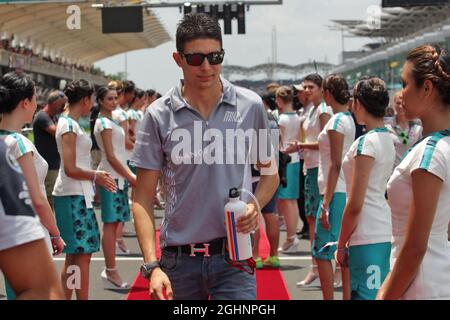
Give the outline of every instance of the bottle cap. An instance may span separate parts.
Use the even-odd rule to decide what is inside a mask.
[[[231,188],[229,191],[229,198],[238,198],[240,197],[240,193],[237,188]]]

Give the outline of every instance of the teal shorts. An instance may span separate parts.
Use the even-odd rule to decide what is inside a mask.
[[[72,196],[54,196],[54,202],[57,225],[60,231],[62,237],[66,244],[66,246],[63,252],[67,254],[85,254],[97,252],[100,250],[100,236],[99,229],[94,211],[92,208],[86,208],[84,196],[76,195]]]
[[[333,260],[336,246],[331,246],[323,248],[327,243],[338,241],[339,233],[340,233],[342,217],[346,202],[346,193],[333,193],[333,197],[329,207],[329,222],[330,226],[329,230],[324,229],[320,221],[320,210],[323,200],[323,196],[320,196],[320,201],[317,215],[315,231],[315,236],[312,249],[312,256],[317,259],[324,260]]]
[[[351,300],[375,300],[378,290],[381,286],[390,270],[390,264],[391,242],[386,242],[384,243],[380,243],[365,245],[350,246],[349,251],[349,265],[351,288]]]
[[[318,168],[310,168],[312,169],[307,169],[307,173],[305,179],[305,216],[310,217],[316,218],[318,207],[319,209],[320,194],[318,184]]]
[[[299,198],[299,178],[300,162],[294,163],[288,163],[287,165],[286,174],[287,184],[286,188],[280,185],[278,189],[277,194],[278,199],[291,200],[295,200]]]
[[[102,222],[105,223],[126,222],[130,221],[130,211],[128,195],[128,184],[125,180],[124,190],[117,189],[116,193],[109,192],[104,188],[100,186],[101,208],[101,212]]]

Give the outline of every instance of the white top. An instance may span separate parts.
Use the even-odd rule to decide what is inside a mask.
[[[274,109],[276,110],[269,110],[268,113],[269,111],[278,122],[279,117],[279,113],[278,109]]]
[[[118,105],[114,111],[112,113],[112,120],[119,124],[119,125],[123,123],[121,122],[128,121],[129,117],[128,113],[119,105]],[[132,154],[132,150],[127,150],[125,146],[125,139],[124,142],[124,155],[127,161],[128,160],[131,158]]]
[[[141,110],[136,110],[137,115],[138,119],[138,121],[142,121],[144,116],[144,112]]]
[[[128,115],[126,111],[119,105],[118,105],[115,110],[112,111],[112,119],[118,123],[120,124],[121,123],[128,120]]]
[[[46,196],[45,179],[47,175],[48,171],[48,165],[47,161],[43,158],[37,150],[34,144],[26,137],[19,133],[11,132],[0,130],[0,139],[4,140],[8,148],[8,153],[13,156],[15,160],[17,160],[26,154],[31,152],[34,166],[36,170],[37,175],[39,184],[43,195]],[[41,225],[45,233],[45,240],[51,254],[53,253],[52,247],[50,239],[48,232],[43,225]]]
[[[288,147],[289,143],[299,139],[298,138],[300,133],[300,118],[296,112],[287,112],[283,113],[279,116],[278,125],[284,128],[282,139],[281,143],[284,148]],[[292,158],[290,163],[294,163],[299,162],[299,152],[295,152],[289,154]]]
[[[31,200],[20,167],[17,162],[15,156],[4,142],[0,140],[0,174],[2,178],[0,180],[0,251],[15,247],[30,242],[43,238],[47,233],[43,228],[31,205]]]
[[[372,244],[376,243],[391,242],[391,213],[385,195],[387,181],[392,173],[395,159],[395,150],[392,138],[386,128],[378,128],[368,132],[354,141],[344,159],[342,166],[345,178],[347,194],[350,192],[352,177],[352,172],[356,155],[365,155],[374,158],[374,163],[369,178],[365,197],[358,224],[349,241],[349,246]]]
[[[123,189],[124,182],[124,178],[112,168],[111,164],[108,162],[101,134],[104,130],[112,130],[112,139],[113,151],[115,155],[122,164],[122,165],[127,166],[127,159],[125,156],[125,134],[123,128],[118,124],[112,120],[106,117],[99,115],[95,123],[94,130],[94,134],[98,145],[101,151],[101,160],[98,167],[98,170],[106,171],[110,173],[114,179],[119,179],[119,189]]]
[[[41,156],[32,142],[26,137],[19,133],[0,130],[0,139],[5,141],[10,153],[16,160],[28,153],[31,152],[34,165],[37,173],[39,184],[44,195],[46,194],[45,183],[45,179],[47,175],[48,169],[48,164],[45,159]]]
[[[132,120],[136,121],[135,122],[135,134],[137,134],[139,127],[140,122],[142,121],[143,116],[142,114],[142,118],[139,118],[138,110],[132,109],[131,108],[127,110],[127,116],[129,121]],[[127,160],[131,159],[131,158],[133,151],[134,150],[125,150],[125,151],[127,155]]]
[[[422,134],[422,126],[414,122],[408,125],[408,129],[403,130],[394,122],[394,123],[386,125],[387,128],[391,134],[392,138],[393,138],[394,144],[396,150],[396,154],[395,167],[399,165],[404,154],[421,138]]]
[[[130,109],[126,111],[128,119],[129,120],[133,120],[137,121],[138,119],[138,115],[137,110],[133,109],[130,108]]]
[[[300,127],[302,138],[304,138],[303,125],[304,120],[305,122],[306,117],[313,105],[312,103],[311,103],[298,110],[298,113],[297,113],[300,119],[300,123],[301,125]],[[300,150],[299,153],[299,158],[302,160],[304,160],[304,154],[303,150]]]
[[[311,103],[298,110],[298,114],[301,120],[301,122],[304,122],[310,110],[313,106],[313,104]]]
[[[76,134],[76,166],[83,169],[91,171],[91,156],[90,152],[92,145],[91,137],[83,131],[78,122],[65,115],[61,115],[58,121],[56,132],[56,140],[58,151],[61,157],[61,162],[60,167],[53,191],[53,196],[83,195],[85,198],[87,208],[92,208],[92,203],[94,192],[92,181],[86,180],[77,180],[69,177],[65,174],[62,143],[62,136],[67,133],[71,132]]]
[[[350,112],[341,112],[332,116],[330,120],[319,135],[318,139],[319,145],[319,160],[318,181],[319,191],[321,195],[324,195],[326,187],[331,160],[331,154],[330,141],[328,131],[335,131],[343,135],[344,137],[342,153],[342,161],[355,139],[355,124]],[[345,193],[346,191],[345,181],[343,171],[341,167],[335,190],[335,192],[340,192]]]
[[[427,250],[419,269],[416,277],[404,295],[402,299],[450,299],[450,243],[447,239],[448,235],[448,225],[450,218],[450,129],[439,133],[435,133],[422,140],[409,152],[395,170],[388,183],[388,192],[389,202],[392,212],[392,225],[393,241],[391,255],[391,269],[394,266],[403,243],[406,231],[410,207],[413,200],[411,173],[417,169],[423,169],[436,176],[443,181],[434,219],[428,241]]]
[[[325,113],[331,115],[332,117],[333,113],[331,107],[327,106],[325,102],[323,102],[317,107],[312,106],[309,111],[303,123],[303,128],[305,135],[305,143],[313,143],[318,142],[318,137],[321,131],[320,122],[320,115]],[[319,151],[315,150],[306,149],[304,152],[304,170],[315,168],[319,166]]]
[[[135,129],[137,135],[138,130],[139,132],[139,127],[142,122],[142,121],[144,117],[144,112],[142,110],[138,110],[136,111],[137,117]]]

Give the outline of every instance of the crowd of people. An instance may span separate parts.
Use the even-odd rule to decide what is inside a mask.
[[[62,283],[66,283],[68,267],[79,266],[81,277],[81,288],[75,291],[78,299],[87,299],[89,286],[89,266],[91,254],[100,250],[100,243],[104,252],[106,269],[101,274],[105,288],[126,289],[130,286],[123,282],[115,266],[115,254],[128,254],[119,225],[130,220],[129,200],[127,185],[135,185],[135,177],[128,165],[127,158],[134,146],[135,134],[145,108],[157,98],[157,93],[153,90],[144,91],[136,88],[132,81],[112,82],[107,86],[99,88],[95,94],[97,105],[93,107],[94,87],[85,80],[74,81],[63,90],[49,92],[46,105],[37,112],[37,91],[33,81],[25,73],[10,72],[1,78],[2,117],[0,136],[7,148],[7,157],[23,174],[29,196],[27,203],[33,207],[34,212],[12,212],[25,225],[31,216],[43,226],[45,239],[51,255],[66,254],[65,265],[61,273]],[[8,299],[22,298],[24,292],[11,275],[3,268]],[[90,115],[94,123],[91,137],[78,124],[80,117]],[[34,144],[20,132],[26,123],[32,123],[34,135]],[[101,239],[98,223],[93,210],[94,205],[99,205],[102,213],[103,231]],[[99,186],[100,203],[95,204],[93,183]],[[65,297],[70,299],[73,294],[72,290],[64,287]],[[128,107],[127,113],[119,107],[118,103]],[[14,239],[18,244],[30,239]],[[2,199],[6,212],[14,207],[7,207]],[[96,149],[100,150],[100,157],[96,156]],[[94,141],[97,149],[91,148]],[[126,145],[126,135],[128,139],[128,151]]]
[[[9,38],[3,37],[0,40],[0,50],[2,49],[26,58],[32,58],[37,59],[61,66],[70,71],[73,68],[80,71],[91,73],[91,74],[105,76],[104,72],[98,68],[91,66],[86,66],[81,64],[71,63],[57,56],[53,57],[50,54],[44,55],[45,52],[35,53],[33,49],[25,46],[21,44],[19,45],[15,44],[14,38],[14,34]]]
[[[267,110],[278,118],[281,151],[292,156],[286,170],[286,186],[278,188],[278,211],[286,226],[286,241],[278,250],[284,253],[298,251],[299,241],[295,235],[300,206],[304,206],[311,242],[312,264],[310,273],[297,286],[321,286],[324,299],[334,299],[334,287],[343,286],[343,299],[404,298],[408,299],[447,298],[449,281],[445,273],[437,274],[432,271],[433,263],[449,271],[448,241],[449,215],[443,202],[449,161],[442,153],[448,152],[448,108],[447,104],[449,80],[449,55],[445,50],[429,45],[414,49],[409,54],[402,73],[403,89],[390,99],[385,83],[377,77],[362,77],[351,93],[345,78],[332,73],[323,79],[317,74],[307,75],[302,84],[292,87],[280,87],[273,91],[274,83],[268,90],[274,92],[276,104]],[[300,199],[299,184],[304,194],[304,204],[292,202],[292,207],[286,208],[284,203],[286,188],[293,191],[290,200]],[[301,102],[298,112],[293,110],[294,91]],[[377,284],[370,285],[374,271],[379,275]],[[305,158],[300,164],[300,170],[296,168],[299,156]],[[434,189],[428,189],[425,184],[434,182]],[[391,106],[395,114],[391,117],[387,109]],[[432,202],[428,197],[428,192],[434,193]],[[336,260],[336,270],[331,264]],[[437,286],[433,288],[428,283],[433,283]]]
[[[343,76],[310,74],[299,84],[288,86],[271,85],[262,97],[249,90],[235,86],[220,75],[224,54],[220,25],[205,14],[187,14],[178,26],[173,60],[183,71],[183,80],[158,100],[154,91],[139,90],[132,81],[114,81],[96,90],[85,80],[72,81],[64,90],[50,93],[47,104],[32,120],[36,110],[36,87],[27,74],[12,72],[0,77],[0,162],[2,166],[0,225],[0,267],[6,279],[8,298],[72,299],[74,289],[66,286],[69,267],[76,266],[81,270],[81,286],[75,289],[76,299],[89,299],[90,256],[102,247],[106,267],[100,275],[106,288],[129,289],[116,268],[116,255],[129,253],[122,239],[124,225],[132,216],[143,259],[141,275],[149,280],[149,293],[156,299],[256,299],[255,269],[280,267],[279,253],[297,253],[301,237],[310,239],[312,264],[309,273],[297,286],[321,286],[324,300],[334,299],[335,287],[343,286],[343,299],[450,299],[450,199],[450,53],[440,48],[425,44],[408,53],[402,74],[403,89],[391,98],[383,79],[364,76],[351,89]],[[253,257],[245,260],[231,260],[223,212],[230,188],[244,188],[253,186],[253,197],[247,203],[247,212],[235,222],[238,233],[254,233]],[[269,154],[258,154],[242,163],[213,163],[207,154],[235,154],[235,150],[218,144],[218,137],[235,128],[262,132],[243,148],[245,154],[270,137]],[[164,195],[165,216],[160,229],[161,256],[157,257],[154,207],[161,206],[159,191]],[[271,253],[264,261],[259,255],[260,221],[264,220]],[[65,263],[59,280],[50,256],[66,253]],[[33,121],[35,145],[20,133],[23,126]],[[79,126],[79,118],[91,114],[91,137]],[[34,259],[35,267],[32,277],[22,265],[23,259]],[[286,227],[286,238],[279,248],[281,223]],[[103,227],[101,232],[94,210],[99,205]],[[177,161],[181,143],[184,162]],[[390,105],[395,112],[394,117],[387,116]],[[203,140],[195,141],[199,129]],[[304,229],[298,230],[300,219]]]

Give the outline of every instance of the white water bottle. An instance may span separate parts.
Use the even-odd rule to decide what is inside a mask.
[[[227,232],[228,248],[230,259],[235,261],[248,259],[252,257],[252,246],[250,233],[246,234],[236,231],[236,227],[237,221],[241,216],[246,214],[247,208],[246,203],[240,200],[240,193],[236,187],[229,190],[229,202],[224,206],[225,216],[225,220]]]

